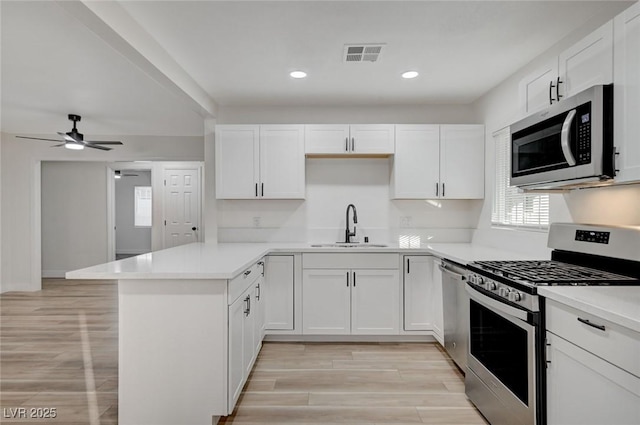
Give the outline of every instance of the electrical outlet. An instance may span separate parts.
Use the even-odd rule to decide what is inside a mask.
[[[408,228],[413,226],[412,220],[412,216],[401,216],[400,219],[400,227],[403,228]]]
[[[253,217],[253,227],[259,228],[260,226],[261,228],[261,217]]]

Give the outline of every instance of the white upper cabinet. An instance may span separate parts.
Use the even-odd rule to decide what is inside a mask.
[[[259,125],[228,125],[226,126],[217,126],[215,140],[216,194],[217,199],[252,199],[256,197],[256,191],[259,178]]]
[[[304,127],[299,125],[221,125],[216,127],[215,153],[216,173],[216,199],[304,199],[305,192]]]
[[[305,169],[304,146],[304,131],[302,125],[260,125],[260,197],[275,199],[293,199],[305,197]]]
[[[519,89],[520,93],[522,109],[522,114],[526,116],[543,109],[551,105],[556,95],[554,91],[557,84],[558,74],[558,60],[555,58],[531,73],[521,80]]]
[[[521,110],[523,116],[529,115],[545,108],[592,86],[600,84],[610,84],[613,80],[613,23],[610,21],[587,36],[521,80],[520,84]]]
[[[393,197],[397,199],[421,199],[434,198],[439,185],[440,155],[440,125],[396,125],[396,152],[394,158],[392,174],[392,181]]]
[[[614,143],[619,154],[617,165],[619,173],[614,180],[620,182],[640,181],[640,118],[640,65],[640,3],[636,3],[614,19],[615,42],[614,57]]]
[[[442,125],[440,131],[440,177],[441,189],[439,196],[446,199],[482,199],[484,195],[484,125]]]
[[[559,55],[559,75],[561,83],[559,90],[560,95],[566,98],[599,84],[609,84],[613,82],[613,21],[610,21]]]
[[[484,125],[396,125],[396,150],[392,173],[392,191],[394,199],[482,199],[484,195]]]
[[[350,143],[350,132],[349,125],[341,124],[335,125],[305,125],[305,153],[310,154],[344,154],[349,153]]]
[[[305,153],[313,155],[339,155],[372,154],[388,155],[394,153],[394,124],[353,125],[305,125]]]

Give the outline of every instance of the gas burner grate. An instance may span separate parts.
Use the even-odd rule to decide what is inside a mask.
[[[480,261],[474,263],[486,271],[502,276],[509,279],[526,281],[538,285],[545,284],[549,285],[558,284],[610,284],[637,281],[634,278],[599,270],[551,260],[547,261]]]

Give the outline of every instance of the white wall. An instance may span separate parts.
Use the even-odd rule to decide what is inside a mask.
[[[40,230],[40,162],[53,160],[110,162],[115,161],[150,160],[181,161],[202,161],[204,157],[203,137],[157,136],[137,136],[117,135],[107,136],[113,140],[122,140],[125,145],[108,152],[86,149],[82,151],[70,151],[63,148],[51,148],[49,143],[15,138],[13,134],[1,133],[2,152],[0,172],[2,173],[2,247],[0,292],[15,290],[39,290],[41,285]],[[50,135],[30,135],[36,137],[50,137]]]
[[[43,162],[41,167],[42,189],[42,277],[63,277],[67,271],[107,262],[107,217],[106,164],[93,162]]]
[[[217,124],[362,124],[388,123],[393,124],[474,124],[481,123],[473,107],[469,105],[406,105],[402,106],[294,106],[290,107],[282,106],[262,107],[256,106],[220,107]]]
[[[132,174],[128,176],[123,176],[119,179],[115,179],[115,196],[116,254],[139,254],[150,252],[152,244],[151,237],[151,227],[136,227],[134,222],[135,208],[135,186],[151,186],[151,171],[125,169],[127,170],[121,170],[121,174]]]
[[[503,82],[474,103],[479,121],[485,123],[486,133],[486,173],[485,180],[486,194],[477,229],[474,235],[474,242],[524,252],[542,257],[548,256],[549,251],[546,247],[547,232],[523,231],[508,229],[491,228],[491,211],[493,199],[494,171],[494,147],[492,134],[521,118],[519,83],[521,79],[599,27],[603,22],[593,21],[560,42]],[[640,208],[640,198],[638,194],[638,187],[602,188],[572,191],[568,194],[550,194],[550,222],[574,222],[612,224],[640,224],[637,212]],[[615,206],[603,207],[604,200],[616,202]],[[618,205],[622,208],[632,210],[628,212],[618,212]]]
[[[371,243],[397,240],[399,235],[420,235],[422,240],[468,242],[476,226],[482,201],[460,200],[433,201],[411,200],[389,200],[390,159],[306,159],[306,200],[219,200],[218,220],[220,241],[270,241],[333,242],[344,240],[346,206],[352,202],[357,208],[358,219],[356,240],[363,241],[364,236],[369,236]],[[259,219],[259,228],[253,221]]]

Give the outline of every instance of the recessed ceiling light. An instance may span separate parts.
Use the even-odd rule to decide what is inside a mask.
[[[292,71],[291,73],[290,71],[290,76],[293,78],[299,79],[304,78],[307,76],[307,73],[303,71]]]
[[[415,78],[420,74],[416,71],[407,71],[403,73],[402,74],[401,76],[406,79],[411,79]]]

